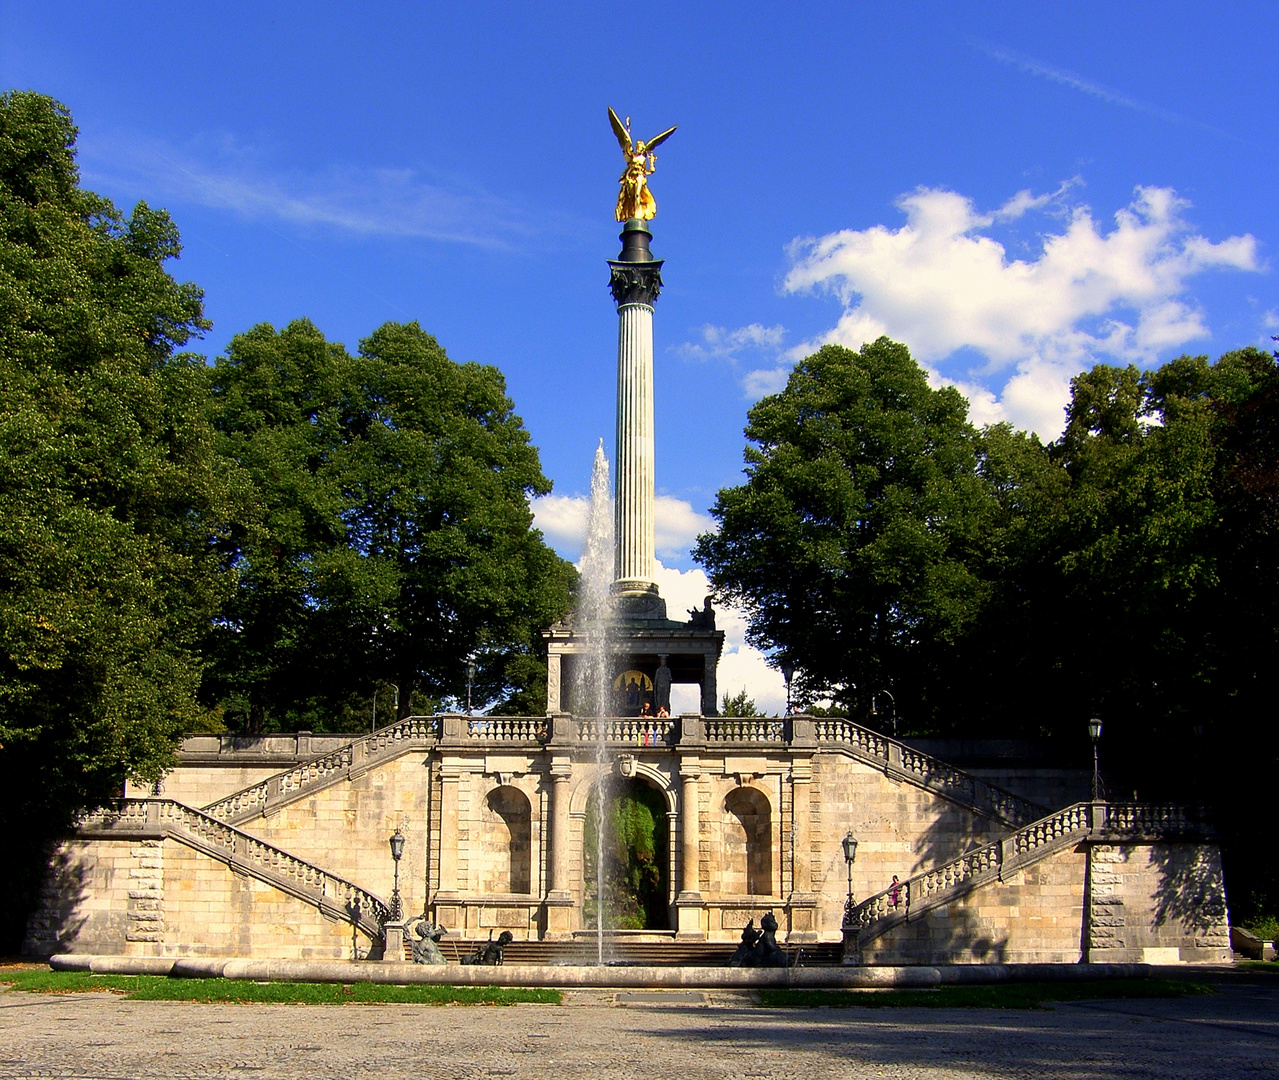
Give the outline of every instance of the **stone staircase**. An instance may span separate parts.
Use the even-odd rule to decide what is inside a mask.
[[[895,781],[907,782],[1011,827],[1027,825],[1045,816],[1047,809],[886,736],[843,718],[699,718],[707,745],[715,748],[756,749],[791,745],[801,724],[809,726],[817,748],[837,749],[880,770]],[[204,806],[204,813],[232,824],[243,824],[326,787],[351,779],[410,752],[430,750],[441,742],[445,716],[406,718]],[[599,720],[577,718],[571,723],[572,743],[593,745],[601,735],[614,751],[677,747],[680,721],[650,718],[606,718]],[[550,737],[551,721],[544,717],[449,717],[458,727],[461,742],[482,750],[491,747],[541,749]]]
[[[361,737],[338,749],[321,755],[220,799],[203,808],[205,814],[233,824],[240,824],[265,815],[281,806],[339,782],[357,778],[369,769],[416,750],[423,750],[438,743],[442,718],[436,717],[409,717]]]
[[[389,908],[381,898],[347,880],[242,831],[206,813],[168,798],[122,799],[109,806],[86,815],[80,820],[79,835],[86,838],[161,838],[168,837],[228,865],[234,871],[254,878],[316,907],[328,917],[349,923],[380,945]]]
[[[975,848],[950,861],[917,874],[897,886],[895,903],[892,886],[856,905],[845,917],[845,929],[856,928],[859,949],[901,923],[911,921],[976,889],[989,885],[1086,839],[1113,842],[1198,837],[1210,838],[1213,834],[1202,818],[1181,806],[1154,804],[1118,804],[1079,802],[1012,831],[990,843]]]
[[[631,966],[678,966],[727,967],[738,943],[702,942],[681,942],[673,940],[633,941],[606,939],[604,956],[606,965]],[[578,965],[591,966],[597,963],[598,949],[594,938],[580,933],[572,941],[513,941],[504,948],[504,964],[549,966]],[[795,966],[836,966],[842,961],[842,944],[838,942],[783,945]],[[438,944],[449,963],[456,962],[487,942],[483,940],[455,939],[445,936]],[[405,959],[411,959],[411,950],[406,942]]]

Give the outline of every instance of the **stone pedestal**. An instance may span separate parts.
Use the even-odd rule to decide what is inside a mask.
[[[385,962],[404,962],[405,924],[401,922],[389,923],[384,926],[384,947],[382,959]]]

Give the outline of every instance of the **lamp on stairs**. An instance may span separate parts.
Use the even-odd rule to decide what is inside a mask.
[[[847,867],[847,895],[843,923],[846,927],[852,925],[855,905],[852,882],[852,869],[858,845],[858,841],[850,831],[842,841],[843,852]]]
[[[399,862],[402,857],[405,843],[405,837],[398,828],[390,838],[389,843],[392,857],[394,861],[394,882],[391,900],[389,917],[391,922],[399,922],[402,917],[402,905],[398,881]]]

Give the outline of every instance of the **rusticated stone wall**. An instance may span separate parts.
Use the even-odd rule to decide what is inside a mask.
[[[1088,916],[1088,959],[1093,962],[1144,962],[1148,963],[1229,962],[1231,957],[1227,911],[1219,847],[1215,845],[1190,843],[1121,843],[1090,846],[1090,900]]]
[[[990,883],[950,902],[922,913],[917,919],[894,927],[862,949],[863,962],[883,964],[992,963],[1076,963],[1081,957],[1087,855],[1082,851],[1068,848],[1045,860],[1010,875],[1006,881]]]
[[[785,743],[767,721],[732,745],[710,738],[701,719],[680,718],[695,736],[614,748],[612,768],[663,793],[670,837],[664,857],[670,885],[669,929],[689,938],[734,941],[747,921],[773,910],[784,941],[838,941],[849,882],[841,841],[850,833],[859,840],[850,887],[860,900],[976,849],[1007,851],[1009,873],[898,923],[865,945],[863,960],[882,963],[1078,961],[1201,961],[1229,957],[1219,854],[1206,842],[1151,843],[1150,837],[1182,834],[1135,830],[1146,842],[1079,842],[1030,863],[1016,856],[1011,825],[983,807],[1010,806],[937,761],[906,763],[899,746],[881,759],[786,728]],[[545,735],[481,729],[468,735],[464,718],[446,717],[437,736],[381,745],[380,757],[361,751],[295,770],[253,805],[269,812],[234,822],[240,831],[283,850],[270,858],[304,860],[289,872],[327,871],[390,902],[395,879],[388,839],[397,829],[407,838],[398,879],[404,914],[426,912],[460,938],[508,929],[518,938],[565,937],[584,923],[583,833],[590,793],[599,776],[593,749],[548,723]],[[245,877],[173,839],[155,840],[144,830],[130,839],[81,839],[55,852],[42,910],[32,922],[29,948],[257,956],[349,956],[369,939],[257,878]],[[182,765],[165,780],[166,797],[214,800],[227,794],[227,776],[261,780],[261,760],[237,765],[233,747]],[[132,805],[151,815],[156,802]],[[564,850],[551,847],[558,828]]]
[[[329,919],[314,907],[251,877],[234,873],[228,866],[172,839],[121,838],[72,840],[58,847],[40,909],[30,922],[26,952],[39,955],[67,952],[153,956],[265,956],[302,959],[349,959],[369,953],[370,941],[347,923]]]

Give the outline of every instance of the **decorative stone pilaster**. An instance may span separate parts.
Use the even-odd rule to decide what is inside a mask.
[[[811,759],[798,757],[792,760],[790,778],[791,788],[792,838],[791,860],[792,864],[792,891],[787,903],[790,920],[789,941],[816,941],[818,937],[816,921],[817,913],[817,897],[812,893],[811,842],[810,828],[811,820],[810,790],[811,772]]]
[[[561,705],[562,659],[560,653],[548,653],[547,683],[547,715],[555,714],[561,711]]]
[[[704,915],[704,902],[699,887],[700,841],[699,792],[701,772],[701,759],[685,757],[680,761],[681,790],[680,811],[681,859],[681,887],[676,898],[677,920],[677,940],[699,940],[705,938]]]
[[[444,895],[451,898],[457,896],[458,882],[457,874],[459,833],[458,829],[460,766],[450,763],[441,764],[440,775],[441,784],[440,817],[439,884],[437,899]]]
[[[552,758],[549,774],[551,781],[551,804],[549,874],[549,889],[545,901],[546,907],[545,936],[548,940],[571,938],[573,901],[569,886],[570,844],[570,797],[569,784],[572,768],[572,758],[565,756]]]
[[[134,864],[129,871],[127,910],[126,942],[163,943],[165,931],[163,864],[163,839],[139,839],[131,845],[130,853]]]

